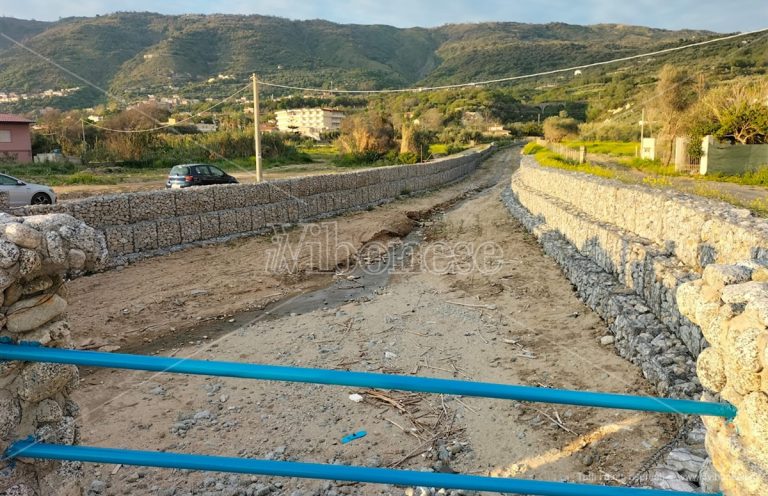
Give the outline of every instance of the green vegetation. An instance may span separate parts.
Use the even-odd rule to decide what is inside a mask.
[[[246,82],[246,70],[257,67],[263,79],[291,85],[367,89],[453,83],[535,72],[599,61],[716,37],[715,33],[689,30],[671,31],[623,25],[574,26],[561,23],[544,24],[498,23],[458,24],[429,29],[337,24],[321,20],[297,21],[265,16],[211,15],[166,16],[153,13],[125,12],[92,18],[69,18],[49,23],[0,18],[0,30],[25,41],[32,50],[56,60],[76,74],[108,90],[118,100],[153,94],[170,96],[169,86],[174,86],[173,92],[197,99],[226,97]],[[643,60],[618,66],[590,69],[580,76],[569,74],[543,81],[534,79],[495,89],[508,95],[487,111],[506,115],[502,122],[528,122],[549,116],[555,102],[572,117],[580,121],[600,116],[642,94],[662,62],[686,65],[694,69],[705,68],[711,80],[765,74],[768,41],[759,39],[746,47],[738,40],[696,49],[697,58],[688,52],[668,55],[653,61]],[[84,86],[81,82],[39,58],[30,58],[27,52],[0,39],[0,76],[5,90],[30,93],[53,88]],[[81,95],[53,102],[61,108],[106,103],[103,94],[84,91]],[[43,106],[49,101],[29,101],[7,107],[16,111]],[[346,105],[365,106],[361,99],[345,98]],[[289,92],[273,89],[269,92],[279,97]],[[208,82],[220,74],[233,77]]]
[[[551,167],[576,172],[580,172],[606,178],[616,178],[616,172],[610,169],[597,165],[587,163],[583,164],[578,164],[568,160],[560,155],[549,150],[535,143],[528,143],[522,152],[534,156],[539,164],[546,167]]]
[[[698,180],[721,182],[725,182],[746,185],[761,186],[768,187],[768,164],[753,171],[749,171],[739,176],[727,176],[716,174],[704,176],[695,176]]]
[[[546,147],[543,146],[533,141],[527,143],[523,148],[522,153],[526,155],[535,155],[542,151],[547,151]]]
[[[678,176],[682,173],[676,172],[674,165],[665,165],[659,160],[654,160],[635,158],[630,159],[623,159],[618,163],[620,164],[647,174],[658,176]]]
[[[313,160],[318,159],[324,159],[328,160],[335,157],[340,153],[337,147],[331,144],[314,144],[312,145],[304,145],[298,147],[298,151],[310,156]]]
[[[460,153],[466,149],[466,146],[459,145],[451,143],[450,144],[440,143],[436,143],[429,145],[428,150],[429,154],[433,156],[442,156]]]
[[[0,32],[12,39],[21,42],[25,42],[30,38],[50,28],[53,23],[33,20],[26,20],[4,17],[0,17]],[[13,42],[0,36],[0,51],[13,46]]]
[[[618,157],[634,157],[639,146],[638,142],[603,141],[602,141],[567,141],[563,143],[568,147],[576,150],[585,145],[587,153],[603,154]]]

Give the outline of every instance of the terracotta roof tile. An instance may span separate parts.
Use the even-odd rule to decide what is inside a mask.
[[[22,116],[15,115],[11,114],[6,114],[0,113],[0,123],[32,123],[32,121]]]

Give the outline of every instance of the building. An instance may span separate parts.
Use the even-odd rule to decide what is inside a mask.
[[[335,131],[341,129],[341,123],[344,118],[344,113],[335,110],[320,108],[300,108],[302,109],[280,110],[276,112],[277,126],[278,130],[285,132],[296,132],[319,140],[321,132],[330,131]]]
[[[0,114],[0,159],[9,158],[17,162],[26,163],[33,161],[31,146],[31,138],[30,125],[32,121],[20,116],[9,114]]]
[[[198,132],[203,133],[210,133],[218,131],[218,125],[215,123],[195,123],[194,126]]]

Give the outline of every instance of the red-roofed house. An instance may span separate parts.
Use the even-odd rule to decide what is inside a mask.
[[[33,161],[31,146],[31,140],[30,125],[32,121],[20,116],[9,114],[0,114],[0,159],[7,157],[11,158],[18,162],[25,163]]]

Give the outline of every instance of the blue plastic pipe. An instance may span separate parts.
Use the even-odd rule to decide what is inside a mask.
[[[281,366],[123,354],[50,348],[35,346],[0,344],[0,359],[58,363],[82,366],[113,368],[240,378],[373,388],[538,402],[594,407],[722,417],[733,419],[736,414],[736,407],[727,403],[717,403],[652,397],[577,391],[446,379]]]
[[[413,471],[338,465],[246,459],[241,458],[130,450],[80,446],[66,446],[38,443],[30,439],[13,443],[6,453],[8,459],[17,457],[102,463],[249,474],[272,476],[387,484],[402,486],[417,486],[548,496],[723,496],[720,494],[710,494],[567,483]]]

